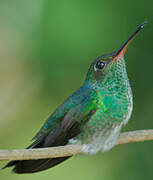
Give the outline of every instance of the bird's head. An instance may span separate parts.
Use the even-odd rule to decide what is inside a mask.
[[[126,71],[124,59],[124,54],[127,48],[130,43],[134,38],[139,31],[143,28],[146,23],[147,22],[145,22],[140,25],[137,28],[134,33],[131,34],[131,35],[123,44],[117,51],[107,54],[103,55],[99,57],[95,60],[92,63],[87,74],[86,81],[85,79],[85,84],[95,87],[102,86],[106,85],[107,87],[111,82],[112,84],[115,78],[115,81],[120,81],[124,80],[124,75],[126,75]],[[117,82],[120,83],[122,82]]]

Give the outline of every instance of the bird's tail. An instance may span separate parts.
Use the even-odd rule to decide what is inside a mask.
[[[54,166],[62,162],[71,157],[72,156],[67,156],[69,157],[65,157],[53,158],[47,159],[31,160],[11,161],[2,168],[2,169],[6,169],[4,168],[15,166],[12,171],[12,173],[16,173],[20,174],[25,173],[31,173],[38,172],[44,170],[45,170]],[[27,148],[28,149],[35,148],[39,148],[50,147],[52,146],[44,143],[45,142],[40,141],[36,141]],[[58,144],[54,144],[54,146],[61,146],[67,144],[67,141],[63,141],[61,144],[61,142],[57,145]]]
[[[70,139],[74,137],[80,133],[80,130],[79,125],[77,121],[69,120],[68,115],[56,129],[45,136],[42,136],[42,138],[36,138],[36,141],[31,144],[27,149],[38,148],[42,148],[59,146],[63,146],[67,144],[68,144],[69,140]],[[9,167],[16,166],[13,168],[13,172],[16,173],[32,173],[41,171],[52,167],[62,162],[71,157],[72,156],[66,156],[68,157],[63,157],[47,159],[33,160],[27,160],[15,161],[11,161],[2,169]]]
[[[15,166],[12,171],[14,173],[22,174],[23,173],[32,173],[41,171],[52,167],[64,161],[70,157],[61,157],[59,158],[46,159],[34,160],[30,160],[16,161],[12,161],[7,164],[3,169],[8,167]]]

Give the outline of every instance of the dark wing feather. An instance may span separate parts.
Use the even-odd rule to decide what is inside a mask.
[[[90,108],[85,111],[84,111],[87,105],[92,104],[93,99],[90,96],[90,91],[86,92],[89,96],[86,95],[81,98],[81,102],[75,100],[77,94],[76,93],[72,100],[75,106],[72,105],[70,109],[66,112],[64,112],[64,114],[58,124],[57,127],[51,130],[45,130],[46,134],[39,132],[36,137],[36,141],[29,146],[28,148],[40,148],[58,146],[62,146],[67,144],[69,140],[70,139],[76,136],[81,132],[81,128],[83,124],[87,122],[95,111],[95,109],[90,109]],[[12,172],[19,173],[32,173],[44,170],[52,167],[69,158],[70,157],[63,157],[61,158],[53,158],[49,159],[33,160],[13,161],[9,162],[4,168],[12,166],[16,165],[15,166]],[[51,127],[44,125],[44,127],[48,127],[48,129]]]

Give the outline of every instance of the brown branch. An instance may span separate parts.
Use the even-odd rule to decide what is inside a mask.
[[[13,160],[21,160],[40,159],[51,158],[60,157],[71,156],[73,155],[84,154],[84,153],[81,146],[77,145],[65,145],[67,146],[62,146],[47,148],[28,149],[18,150],[0,150],[0,161]],[[140,142],[144,141],[153,140],[153,130],[138,130],[136,131],[121,133],[116,144],[116,145],[129,143],[136,142]]]

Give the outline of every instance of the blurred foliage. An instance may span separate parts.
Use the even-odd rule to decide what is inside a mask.
[[[147,129],[153,129],[153,93],[153,54],[152,50],[153,44],[153,1],[149,0],[135,1],[125,1],[119,0],[115,1],[85,0],[66,0],[62,1],[48,0],[8,0],[6,1],[0,1],[0,85],[0,149],[25,148],[29,143],[29,139],[32,138],[43,123],[45,119],[60,103],[80,86],[84,79],[89,65],[98,56],[116,50],[135,28],[146,19],[148,23],[142,31],[131,44],[126,54],[127,68],[134,96],[134,109],[132,117],[128,124],[124,130]],[[152,154],[153,146],[153,142],[145,142],[123,145],[113,148],[110,152],[104,153],[99,153],[94,156],[82,156],[74,157],[55,167],[46,171],[29,175],[11,175],[10,169],[0,172],[0,179],[7,180],[19,179],[38,180],[44,179],[79,179],[98,180],[105,179],[109,180],[118,179],[122,179],[127,180],[132,179],[137,180],[152,179],[153,175],[152,169],[153,165],[153,158]],[[6,162],[0,162],[1,168]]]

